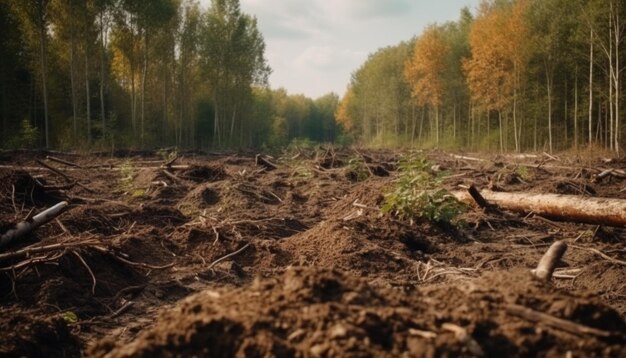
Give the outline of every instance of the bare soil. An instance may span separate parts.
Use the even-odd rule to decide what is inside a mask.
[[[474,207],[464,214],[461,228],[438,225],[424,220],[403,221],[379,211],[385,196],[398,174],[398,161],[406,151],[334,151],[320,148],[282,153],[277,157],[261,156],[276,168],[248,153],[178,153],[179,159],[167,166],[168,159],[150,152],[89,155],[31,152],[0,152],[0,235],[28,216],[65,199],[71,205],[58,217],[0,252],[0,356],[56,357],[321,356],[567,356],[626,356],[626,232],[620,228],[554,221],[528,213],[486,212]],[[557,193],[626,199],[626,179],[618,175],[597,178],[606,169],[625,169],[626,161],[571,154],[555,157],[546,155],[520,156],[457,155],[435,151],[420,153],[433,164],[432,171],[444,171],[444,188],[451,190],[470,184],[499,191]],[[538,281],[530,273],[548,247],[559,239],[570,245],[551,282]],[[39,165],[38,159],[62,171],[67,179]],[[47,154],[75,163],[76,167],[45,159]],[[587,329],[573,333],[567,323]],[[540,318],[520,313],[520,309],[539,314]]]

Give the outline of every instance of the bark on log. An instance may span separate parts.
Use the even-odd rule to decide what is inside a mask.
[[[562,257],[567,249],[567,244],[562,241],[557,241],[551,245],[547,252],[542,257],[536,269],[531,272],[538,278],[545,281],[549,281],[551,279],[555,269],[558,262]]]
[[[480,193],[489,203],[501,208],[520,213],[533,213],[557,220],[621,227],[626,226],[626,199],[591,197],[585,197],[573,195],[509,192],[496,192],[484,190]],[[461,201],[471,204],[475,200],[465,191],[455,191],[450,193]]]
[[[15,229],[10,230],[3,234],[0,240],[0,248],[4,248],[13,241],[23,236],[56,217],[57,217],[68,204],[65,200],[45,210],[26,221],[21,222],[17,224]]]

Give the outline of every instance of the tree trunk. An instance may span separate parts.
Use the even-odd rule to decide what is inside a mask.
[[[504,153],[504,141],[503,143],[504,137],[503,133],[502,116],[502,111],[500,110],[498,110],[498,115],[499,133],[500,153]]]
[[[148,59],[147,50],[148,52],[148,38],[147,31],[148,30],[144,29],[144,39],[143,62],[142,77],[141,100],[141,136],[140,134],[141,140],[141,147],[144,148],[145,132],[145,87],[147,75]]]
[[[513,115],[514,135],[515,149],[516,153],[520,153],[520,147],[517,127],[518,129],[517,118],[517,87],[516,85],[514,89],[513,102]]]
[[[214,109],[214,139],[214,143],[217,143],[218,148],[221,144],[220,136],[219,123],[219,109],[218,105],[217,96],[216,94],[213,95]]]
[[[619,140],[620,142],[620,75],[621,71],[620,64],[620,45],[623,39],[622,37],[623,31],[620,25],[619,6],[615,10],[614,30],[615,54],[615,58],[614,79],[613,77],[615,92],[615,107],[614,111],[615,129],[615,138],[614,148],[617,155],[619,155],[620,149]]]
[[[106,126],[105,103],[104,99],[105,77],[105,67],[106,63],[105,52],[105,36],[104,13],[104,9],[102,9],[100,15],[100,66],[100,105],[102,128],[102,138],[104,139],[106,136]]]
[[[548,127],[549,147],[549,151],[551,155],[553,151],[552,121],[552,86],[551,71],[547,63],[544,63],[546,74],[546,87],[547,91],[548,111]]]
[[[439,146],[439,136],[440,138],[439,131],[439,106],[436,106],[435,109],[435,117],[436,135],[436,144],[438,148]]]
[[[91,143],[91,118],[90,97],[89,74],[89,53],[86,45],[85,52],[85,74],[86,104],[86,113],[87,135],[87,143]]]
[[[574,107],[574,148],[577,149],[578,147],[578,93],[578,67],[576,67],[575,74],[575,81],[574,102],[575,100]]]
[[[414,146],[415,146],[415,139],[416,123],[417,119],[415,113],[415,104],[412,104],[412,116],[411,114],[412,121],[411,140],[411,145]]]
[[[45,15],[47,4],[47,0],[39,0],[37,3],[37,8],[38,14],[37,18],[39,30],[40,46],[40,61],[42,81],[42,85],[44,108],[44,120],[45,142],[45,147],[49,148],[50,143],[49,138],[49,128],[48,107],[47,84],[47,44],[46,37],[47,39],[46,31],[47,29]]]
[[[73,132],[74,140],[76,140],[78,135],[77,126],[77,100],[76,96],[75,63],[75,51],[76,47],[75,34],[74,11],[74,5],[73,1],[70,1],[70,75],[71,91],[73,118],[72,116],[73,123]]]
[[[565,146],[567,149],[567,147],[569,140],[569,125],[567,122],[568,115],[567,110],[567,97],[568,93],[567,88],[567,79],[565,79],[565,94],[564,92],[563,97],[565,100],[565,110],[563,114],[565,117],[563,122],[565,125]]]
[[[543,194],[523,192],[495,192],[483,189],[480,194],[488,202],[501,208],[524,214],[532,213],[558,220],[621,227],[626,225],[626,199],[587,197],[573,195],[551,194]],[[475,202],[467,191],[456,191],[450,193],[463,202],[471,203]]]
[[[419,130],[418,141],[422,144],[423,133],[423,129],[425,117],[426,108],[425,105],[422,109],[420,124]]]
[[[589,144],[593,143],[593,30],[591,30],[589,37]]]

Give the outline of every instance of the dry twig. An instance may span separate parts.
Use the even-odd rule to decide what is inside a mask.
[[[578,335],[591,335],[603,338],[609,338],[617,335],[614,333],[583,325],[567,320],[555,317],[551,315],[541,312],[539,312],[523,306],[515,304],[508,304],[505,308],[508,313],[532,322],[541,323],[554,328]]]
[[[594,253],[603,258],[611,262],[619,265],[626,266],[626,261],[624,261],[617,259],[611,257],[602,252],[601,251],[594,248],[588,248],[580,246],[575,245],[571,245],[569,246],[576,249],[585,250]]]
[[[87,270],[91,276],[92,280],[92,287],[91,289],[92,295],[95,295],[95,290],[97,282],[96,278],[93,272],[89,266],[86,262],[78,252],[74,250],[70,250],[80,261]]]
[[[250,243],[248,243],[236,251],[219,258],[211,263],[207,268],[207,269],[211,269],[216,265],[221,262],[242,252],[248,247],[250,246]]]

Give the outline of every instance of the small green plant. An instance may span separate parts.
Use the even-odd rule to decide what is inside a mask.
[[[174,149],[168,148],[170,149],[160,149],[155,153],[159,156],[165,161],[169,161],[177,157],[177,151]]]
[[[12,140],[9,146],[11,147],[28,148],[33,148],[37,146],[39,139],[39,132],[37,128],[32,125],[28,119],[23,119],[20,124],[19,134]]]
[[[79,322],[78,321],[78,317],[75,313],[71,311],[67,311],[62,314],[62,318],[64,319],[66,323],[70,323],[70,324]]]
[[[528,179],[529,175],[528,167],[524,166],[519,166],[515,169],[515,173],[521,178],[525,180]]]
[[[305,164],[300,162],[295,165],[295,167],[292,173],[292,177],[298,178],[301,179],[309,179],[313,177],[314,175],[313,171]]]
[[[130,192],[134,190],[134,183],[135,169],[130,161],[126,160],[125,162],[121,164],[120,169],[120,173],[119,186],[122,191],[126,192]]]
[[[381,210],[385,213],[390,213],[402,219],[412,220],[417,219],[426,219],[441,224],[459,224],[457,217],[466,210],[466,206],[458,200],[442,187],[442,179],[443,173],[436,175],[431,173],[431,164],[422,158],[410,156],[401,160],[399,167],[400,175],[394,182],[394,186],[386,193],[384,203]]]
[[[369,178],[370,174],[365,162],[361,157],[353,157],[348,160],[348,165],[350,169],[350,173],[352,174],[354,181],[359,182],[363,181]]]

